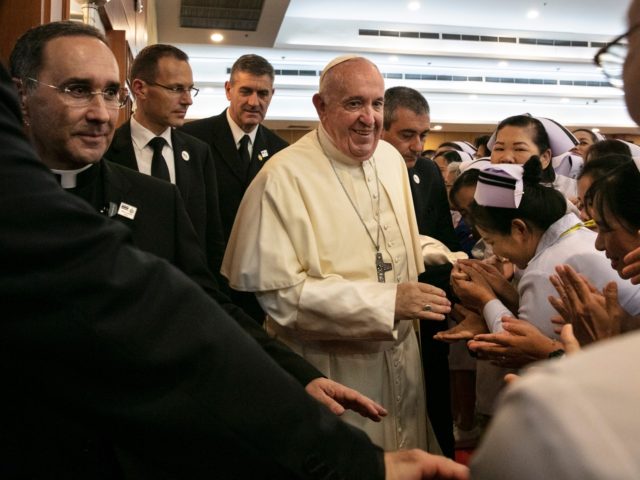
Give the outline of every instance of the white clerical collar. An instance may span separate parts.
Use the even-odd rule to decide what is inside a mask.
[[[60,184],[63,189],[75,188],[77,184],[77,176],[82,172],[92,167],[94,164],[89,164],[79,169],[71,170],[65,170],[51,169],[52,172],[60,177]]]
[[[321,146],[324,151],[331,159],[344,164],[354,166],[361,166],[364,162],[360,160],[352,158],[340,151],[335,145],[333,141],[322,125],[321,123],[318,127],[318,139]]]
[[[236,147],[239,147],[240,142],[244,135],[249,135],[250,139],[250,144],[253,146],[255,142],[256,134],[257,136],[258,125],[250,132],[244,132],[235,122],[231,117],[227,107],[226,113],[226,117],[230,127],[234,140]]]
[[[132,141],[137,149],[141,150],[145,148],[151,140],[157,136],[164,138],[170,148],[173,149],[171,138],[172,127],[168,127],[159,135],[155,134],[140,123],[132,115],[130,124]]]

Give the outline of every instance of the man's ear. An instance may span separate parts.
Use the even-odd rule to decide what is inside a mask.
[[[24,125],[29,125],[29,114],[27,104],[27,91],[26,87],[21,79],[13,77],[12,79],[16,87],[18,94],[23,121]]]
[[[143,80],[139,79],[133,79],[131,85],[131,89],[135,99],[142,99],[146,98],[147,89],[147,85]]]
[[[231,82],[227,80],[228,81],[225,81],[224,87],[227,100],[231,101],[231,96],[230,92],[231,88]]]
[[[312,98],[312,101],[315,108],[317,112],[319,118],[322,120],[324,116],[326,109],[326,104],[324,100],[320,94],[316,93]]]

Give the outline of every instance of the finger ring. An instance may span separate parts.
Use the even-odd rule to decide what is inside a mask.
[[[425,304],[423,308],[424,311],[427,312],[431,312],[432,310],[432,306],[429,304]]]

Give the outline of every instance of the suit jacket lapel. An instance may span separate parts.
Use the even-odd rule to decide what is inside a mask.
[[[190,148],[188,144],[184,142],[181,136],[181,133],[172,128],[172,144],[174,156],[174,161],[176,176],[176,183],[184,199],[189,198],[189,194],[191,179],[191,172],[193,171],[192,160],[195,154]]]
[[[217,117],[218,127],[211,130],[214,137],[214,144],[222,160],[239,180],[244,184],[246,181],[246,172],[242,166],[239,154],[230,128],[226,117],[226,111]]]
[[[116,205],[116,213],[122,202],[129,204],[137,209],[139,205],[128,203],[131,202],[136,203],[135,198],[128,197],[131,190],[131,184],[126,177],[122,175],[107,162],[103,158],[103,184],[105,199],[108,204],[112,203]],[[129,226],[133,223],[133,220],[117,214],[113,218]]]
[[[107,159],[111,160],[136,171],[139,171],[131,137],[131,132],[130,121],[126,121],[116,132],[112,141],[111,147],[107,153]]]
[[[262,125],[259,125],[256,135],[252,153],[251,163],[249,168],[248,183],[253,179],[262,167],[264,163],[269,157],[270,153],[267,146],[266,139]],[[266,152],[266,156],[262,154]]]

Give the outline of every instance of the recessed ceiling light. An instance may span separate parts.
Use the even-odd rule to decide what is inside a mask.
[[[478,96],[475,94],[470,94],[468,98],[472,100],[478,99]]]
[[[533,10],[529,10],[526,15],[528,19],[535,19],[539,17],[539,11],[537,10],[531,9]]]
[[[389,56],[389,61],[393,62],[397,62],[398,61],[398,57],[396,55],[393,55]]]
[[[407,6],[409,10],[416,11],[420,9],[421,6],[419,1],[412,1],[410,2],[409,2],[408,6]]]
[[[439,131],[443,129],[443,126],[441,125],[435,125],[430,129],[433,131]]]
[[[503,60],[498,63],[498,67],[505,68],[503,67],[508,67],[509,63],[508,62]]]
[[[224,36],[222,34],[218,33],[214,33],[210,37],[212,41],[218,43],[224,40]]]
[[[600,129],[598,128],[592,128],[591,131],[595,133],[599,133],[600,131]]]
[[[570,99],[568,98],[561,98],[561,103],[569,103],[570,101]]]

